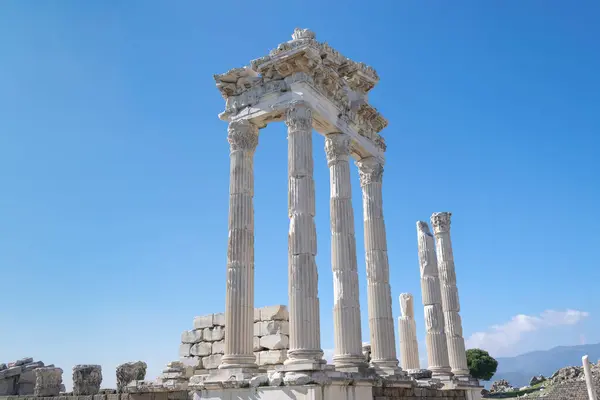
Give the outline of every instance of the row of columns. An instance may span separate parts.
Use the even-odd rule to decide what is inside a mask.
[[[431,221],[435,236],[435,243],[427,222],[417,221],[417,232],[422,296],[426,334],[426,343],[428,358],[428,369],[432,371],[434,377],[469,377],[466,355],[465,344],[463,336],[455,269],[450,234],[451,212],[441,212],[432,214]]]
[[[317,369],[324,361],[320,341],[320,326],[317,267],[315,257],[317,252],[312,145],[312,110],[304,101],[295,101],[288,108],[285,121],[288,129],[288,207],[290,219],[288,253],[289,320],[290,330],[288,358],[285,364],[300,369]],[[230,197],[226,300],[226,323],[229,331],[225,338],[225,349],[220,368],[255,368],[252,340],[254,300],[254,231],[253,208],[253,157],[258,141],[258,129],[246,119],[230,123],[228,134],[230,146]],[[359,367],[363,364],[356,248],[350,178],[350,137],[343,133],[327,134],[325,147],[330,174],[331,196],[331,250],[333,277],[334,307],[333,312],[335,343],[333,361],[337,368]],[[363,202],[365,254],[367,273],[368,309],[371,345],[371,364],[383,373],[398,373],[398,362],[396,355],[385,225],[382,208],[382,163],[373,156],[356,161],[359,171]]]

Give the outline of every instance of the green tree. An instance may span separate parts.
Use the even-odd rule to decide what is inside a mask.
[[[490,356],[488,352],[480,349],[469,349],[466,353],[468,366],[471,376],[475,378],[487,381],[491,380],[497,369],[498,363],[494,358]]]

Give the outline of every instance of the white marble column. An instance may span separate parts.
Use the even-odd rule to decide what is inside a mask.
[[[588,395],[589,400],[597,400],[596,392],[593,381],[593,378],[590,365],[589,360],[587,355],[582,357],[582,361],[584,372],[584,376],[585,378]]]
[[[445,331],[447,342],[450,366],[454,375],[458,377],[469,377],[469,371],[466,356],[465,342],[463,337],[462,324],[460,314],[460,306],[458,292],[456,282],[456,276],[450,235],[451,213],[447,212],[434,213],[431,217],[431,221],[436,239],[436,249],[441,287],[442,305],[444,313],[445,327]]]
[[[288,128],[288,200],[290,224],[288,242],[289,306],[290,332],[288,358],[285,365],[297,365],[301,368],[311,369],[324,362],[320,341],[320,326],[317,266],[315,260],[317,249],[316,230],[314,218],[315,214],[315,194],[313,174],[312,112],[307,103],[299,100],[291,103],[286,113],[286,124]]]
[[[401,367],[405,370],[415,370],[420,369],[419,355],[418,348],[418,343],[416,333],[416,324],[414,318],[414,300],[412,294],[408,293],[402,293],[399,298],[401,310],[401,315],[398,319],[401,362]]]
[[[334,333],[334,348],[333,363],[338,368],[365,366],[365,361],[362,352],[362,345],[356,246],[354,218],[351,194],[350,168],[349,164],[350,154],[350,138],[347,134],[339,133],[327,134],[325,141],[325,147],[330,174],[330,221],[332,237],[331,242],[331,257],[333,276],[334,307],[333,311]]]
[[[376,157],[367,157],[355,162],[359,169],[363,200],[365,256],[366,261],[368,310],[370,332],[371,356],[371,363],[375,368],[393,373],[399,372],[395,343],[394,322],[392,312],[391,290],[389,282],[389,268],[387,251],[386,234],[382,205],[382,186],[383,164]]]
[[[442,306],[441,293],[437,261],[435,251],[435,245],[433,236],[430,231],[427,223],[419,220],[417,224],[418,249],[420,268],[422,299],[424,310],[424,316],[426,331],[426,344],[428,359],[428,369],[432,371],[433,376],[441,378],[452,376],[449,360],[446,335],[445,334],[444,315]]]
[[[258,128],[247,120],[242,120],[230,123],[228,131],[228,139],[230,146],[230,192],[229,215],[229,232],[227,262],[227,275],[225,321],[227,328],[224,346],[224,355],[221,362],[220,368],[256,368],[256,360],[253,350],[254,298],[254,213],[253,202],[254,188],[253,161],[254,153],[258,143]]]

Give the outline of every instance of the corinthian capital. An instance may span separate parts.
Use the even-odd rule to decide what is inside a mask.
[[[300,100],[291,102],[289,107],[286,112],[286,119],[285,123],[291,131],[302,130],[312,130],[312,111],[309,106],[305,101]]]
[[[356,162],[356,164],[359,169],[359,173],[361,186],[364,186],[374,182],[378,183],[382,183],[383,167],[383,163],[375,157],[366,157]]]
[[[447,232],[450,230],[451,218],[452,213],[448,212],[436,212],[438,213],[433,213],[430,220],[434,230],[434,233],[439,234],[437,233]]]
[[[325,144],[325,148],[328,164],[329,165],[341,160],[347,161],[349,159],[351,147],[350,146],[350,139],[349,135],[342,133],[332,133],[326,135]]]
[[[227,139],[230,145],[230,149],[232,152],[238,150],[250,151],[254,152],[258,144],[258,127],[247,120],[240,120],[229,123]]]

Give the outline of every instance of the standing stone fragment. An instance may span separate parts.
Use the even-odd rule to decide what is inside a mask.
[[[73,395],[95,395],[99,393],[100,387],[102,380],[102,369],[100,365],[77,365],[73,367]]]
[[[127,385],[132,381],[137,380],[144,380],[146,374],[147,364],[141,360],[136,362],[130,362],[123,364],[119,365],[116,370],[117,384],[117,392],[122,393]]]
[[[62,375],[63,371],[61,368],[51,367],[43,367],[35,370],[36,380],[34,391],[34,395],[37,397],[54,396],[58,396],[62,387]]]
[[[413,296],[409,293],[402,293],[399,297],[402,315],[398,320],[400,344],[401,365],[404,370],[420,370],[418,350],[418,345],[416,333],[416,326],[414,318],[414,305]]]

